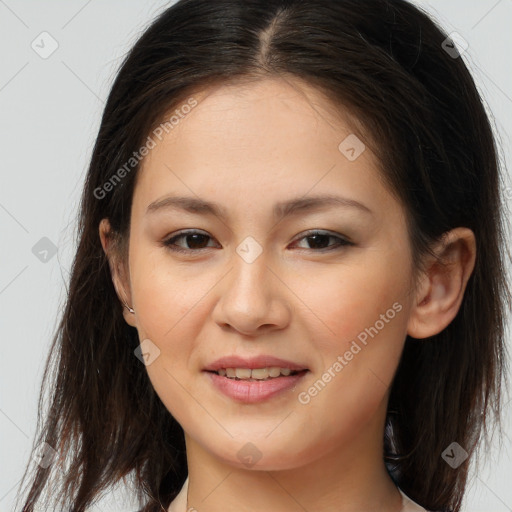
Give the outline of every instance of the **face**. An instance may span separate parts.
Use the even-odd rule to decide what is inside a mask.
[[[246,452],[258,459],[258,469],[281,469],[297,467],[322,456],[352,446],[377,448],[381,440],[389,389],[403,348],[411,304],[412,261],[403,208],[379,180],[378,162],[361,135],[355,136],[347,117],[332,117],[333,108],[317,91],[297,82],[266,80],[243,86],[225,86],[194,96],[198,103],[149,152],[138,175],[132,205],[127,279],[118,283],[135,314],[125,313],[126,320],[136,328],[149,354],[147,371],[158,396],[186,432],[187,441],[226,463],[243,468]],[[297,375],[274,377],[265,382],[233,380],[204,370],[219,359],[234,356],[242,359],[219,366],[246,368],[293,367],[304,370]],[[215,211],[192,202],[214,203]],[[275,208],[299,199],[294,208]],[[264,370],[251,375],[257,379],[267,375]],[[190,198],[179,202],[168,200],[177,197]]]

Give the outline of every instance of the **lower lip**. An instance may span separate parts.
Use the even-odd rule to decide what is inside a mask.
[[[282,376],[263,381],[250,381],[230,379],[213,372],[206,372],[215,387],[227,396],[237,401],[245,403],[254,403],[261,402],[293,388],[302,380],[308,370],[305,370],[297,374],[288,376]]]

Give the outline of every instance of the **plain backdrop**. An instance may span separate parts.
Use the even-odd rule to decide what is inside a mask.
[[[44,362],[61,311],[74,250],[75,217],[79,198],[105,100],[121,60],[149,22],[171,2],[75,0],[68,1],[0,0],[0,139],[1,143],[0,184],[0,348],[0,511],[13,511],[13,500],[26,462],[30,457],[37,416],[37,403]],[[468,49],[463,55],[493,116],[505,163],[511,163],[512,85],[512,66],[509,54],[512,47],[512,0],[436,0],[416,2],[434,15],[449,33],[456,31],[469,43]],[[512,414],[510,401],[506,407],[505,442],[501,448],[496,442],[477,473],[472,472],[464,510],[468,512],[512,512],[512,471],[511,450]],[[119,487],[91,510],[115,512],[136,510],[129,489]],[[59,45],[49,57],[41,58],[41,43],[37,51],[32,47],[44,36],[46,52]],[[508,197],[512,198],[512,188],[508,188]],[[42,258],[41,247],[48,251]]]

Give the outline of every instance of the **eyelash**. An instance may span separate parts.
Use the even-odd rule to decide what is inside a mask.
[[[315,252],[326,252],[343,248],[343,247],[356,245],[355,244],[342,237],[335,235],[330,232],[319,230],[309,230],[302,237],[297,240],[298,241],[317,235],[326,236],[329,238],[334,238],[339,241],[334,245],[328,246],[327,248],[315,249],[309,249]],[[195,230],[187,230],[179,233],[164,241],[163,240],[163,245],[170,250],[175,252],[186,253],[198,252],[202,250],[211,248],[212,247],[207,247],[199,249],[188,249],[177,246],[174,243],[175,241],[188,236],[196,234],[202,235],[211,239],[211,237],[205,233]]]

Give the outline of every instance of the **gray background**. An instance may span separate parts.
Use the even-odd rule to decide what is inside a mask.
[[[26,462],[29,458],[36,424],[37,401],[44,363],[63,303],[74,247],[74,216],[105,99],[120,61],[144,28],[169,2],[74,0],[68,2],[0,0],[0,134],[2,158],[0,176],[0,311],[1,347],[0,370],[0,511],[12,511],[14,496]],[[512,87],[511,58],[506,56],[512,48],[512,0],[438,0],[416,2],[434,15],[448,32],[456,31],[470,44],[463,57],[472,70],[480,90],[495,118],[496,131],[501,142],[504,162],[511,162]],[[505,442],[501,449],[496,443],[477,472],[472,472],[464,511],[472,512],[512,511],[512,470],[510,434],[512,430],[511,401],[506,410]],[[91,510],[112,512],[134,510],[129,489],[120,488]],[[57,50],[45,60],[30,46],[44,30],[59,44]],[[50,251],[37,257],[33,250],[37,243]],[[512,203],[511,181],[506,179],[508,205]],[[46,38],[45,49],[50,49],[51,40]],[[51,244],[56,247],[56,255],[51,252]]]

